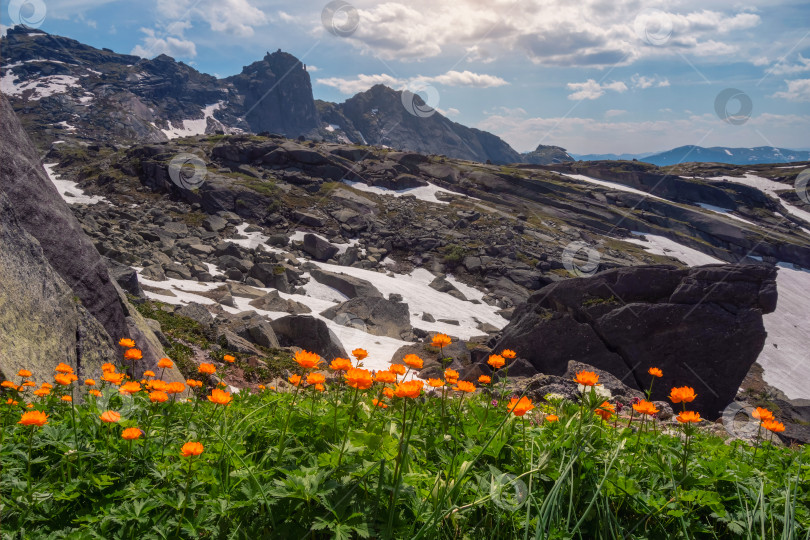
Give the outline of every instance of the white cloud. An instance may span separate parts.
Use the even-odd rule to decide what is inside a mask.
[[[653,87],[666,87],[670,86],[669,80],[666,78],[659,78],[658,74],[650,77],[640,75],[637,73],[631,77],[631,86],[640,89],[645,89]]]
[[[461,112],[457,109],[452,107],[445,110],[446,109],[437,108],[436,110],[444,116],[447,117],[451,117],[458,116]]]
[[[131,54],[146,58],[152,58],[161,54],[166,54],[174,58],[192,58],[196,56],[196,47],[194,42],[183,38],[174,36],[158,37],[154,29],[144,28],[140,29],[145,35],[141,44],[136,45],[132,50]]]
[[[306,68],[308,72],[316,72],[320,71],[320,67],[319,69],[317,66],[309,64],[307,64]]]
[[[799,53],[797,56],[797,62],[792,64],[785,62],[783,58],[782,62],[777,62],[773,67],[768,70],[768,74],[779,75],[793,75],[807,71],[810,71],[810,58],[805,58]]]
[[[607,90],[611,90],[621,93],[627,90],[627,85],[620,81],[615,81],[603,84],[599,83],[593,79],[589,79],[585,82],[579,83],[568,83],[566,87],[574,92],[567,97],[571,100],[594,100],[605,94]]]
[[[612,109],[605,111],[605,112],[604,116],[607,118],[611,118],[623,115],[627,113],[628,112],[627,110],[619,109]]]
[[[336,88],[344,94],[352,94],[364,91],[377,84],[382,84],[397,89],[401,89],[412,83],[425,84],[430,83],[448,86],[467,86],[485,88],[502,86],[510,84],[500,77],[484,74],[480,74],[467,71],[460,72],[451,70],[443,74],[435,76],[427,76],[421,75],[407,79],[399,78],[386,74],[376,74],[370,75],[360,74],[353,78],[344,78],[336,77],[316,79],[316,83]]]
[[[157,0],[158,12],[168,20],[176,21],[197,19],[206,22],[213,31],[239,37],[252,37],[255,33],[255,29],[269,23],[270,19],[262,10],[254,6],[250,0]]]
[[[786,91],[782,92],[776,92],[773,97],[786,99],[790,101],[803,102],[810,101],[810,79],[796,79],[798,80],[785,81],[788,87]]]

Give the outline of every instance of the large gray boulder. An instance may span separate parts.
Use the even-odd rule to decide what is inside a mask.
[[[346,351],[338,338],[328,327],[324,321],[308,315],[292,315],[273,320],[271,324],[282,346],[296,346],[317,353],[328,361],[338,357],[347,357]]]
[[[407,303],[397,302],[378,297],[358,297],[323,311],[321,315],[340,324],[360,329],[373,335],[391,337],[397,339],[411,339],[413,334],[408,307]]]
[[[315,268],[310,271],[311,277],[316,281],[335,289],[350,299],[361,297],[383,297],[382,293],[369,281],[342,273],[329,272],[319,268]]]
[[[323,239],[311,233],[308,233],[304,235],[302,250],[318,261],[326,261],[334,257],[339,251],[339,249]]]
[[[742,381],[761,351],[766,337],[761,315],[774,311],[776,304],[775,268],[762,265],[711,265],[687,269],[656,265],[620,268],[603,272],[590,277],[566,280],[544,287],[517,309],[496,345],[496,350],[512,349],[535,366],[540,373],[562,376],[572,358],[611,373],[632,388],[643,389],[649,386],[648,367],[662,368],[664,376],[654,384],[653,399],[663,400],[673,386],[693,386],[699,398],[689,405],[709,418],[717,418],[725,406],[733,400]]]

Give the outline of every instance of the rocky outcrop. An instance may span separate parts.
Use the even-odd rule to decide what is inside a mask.
[[[413,331],[411,325],[408,304],[401,302],[396,302],[379,297],[358,297],[323,311],[321,315],[340,324],[360,329],[372,335],[389,337],[397,339],[412,339]]]
[[[348,357],[346,352],[337,336],[330,330],[324,321],[308,315],[291,315],[274,320],[270,323],[282,346],[295,346],[317,353],[329,361],[338,357]]]
[[[563,373],[569,360],[575,359],[612,373],[627,385],[639,389],[649,386],[648,367],[660,367],[665,376],[656,382],[653,393],[654,399],[664,399],[672,386],[693,386],[700,397],[691,406],[709,418],[715,418],[734,397],[741,382],[763,347],[766,335],[761,316],[775,309],[777,297],[775,281],[776,269],[764,266],[715,265],[686,269],[658,265],[615,269],[584,278],[562,281],[543,288],[517,309],[496,345],[496,350],[510,348],[529,361],[542,373],[557,375]]]
[[[540,144],[534,151],[521,154],[522,162],[532,164],[543,165],[575,161],[564,148]]]
[[[323,270],[319,268],[313,268],[310,272],[311,277],[316,281],[335,289],[350,299],[361,297],[377,297],[382,298],[382,293],[369,281],[342,273],[336,273]]]

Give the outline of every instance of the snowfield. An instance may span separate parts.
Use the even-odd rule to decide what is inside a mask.
[[[429,183],[427,186],[423,186],[399,190],[394,190],[370,185],[360,182],[345,180],[343,182],[353,188],[363,191],[380,195],[385,195],[399,197],[411,195],[420,200],[438,204],[450,204],[447,202],[439,200],[436,196],[437,193],[445,193],[457,196],[465,197],[472,200],[477,200],[475,199],[440,187]]]
[[[211,118],[214,122],[219,123],[213,116],[214,112],[222,106],[222,102],[206,106],[202,111],[204,117],[201,119],[191,119],[181,121],[179,126],[174,126],[170,120],[168,123],[170,128],[161,130],[168,139],[172,139],[189,136],[200,135],[204,134],[207,127],[208,119]]]
[[[58,191],[63,200],[70,204],[96,204],[102,202],[108,202],[104,197],[85,195],[83,191],[79,188],[77,183],[68,180],[60,179],[58,174],[53,170],[57,163],[50,164],[42,164],[49,178]]]

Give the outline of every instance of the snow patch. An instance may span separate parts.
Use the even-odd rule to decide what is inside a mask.
[[[665,199],[637,189],[621,184],[589,177],[584,175],[574,174],[569,174],[559,173],[563,176],[582,181],[618,190],[636,194],[646,197],[648,197],[668,202],[670,202]]]
[[[733,214],[733,210],[705,203],[695,203],[700,207],[710,211],[736,220],[753,226],[757,226],[756,224],[743,218]]]
[[[739,177],[726,176],[711,178],[709,180],[720,180],[737,183],[753,187],[775,198],[782,206],[786,212],[803,220],[810,224],[810,212],[801,209],[786,202],[778,196],[777,192],[794,189],[792,185],[779,183],[772,180],[756,176],[752,174],[745,174],[743,178]]]
[[[724,264],[724,261],[713,257],[694,249],[681,244],[663,236],[633,231],[632,230],[632,234],[644,237],[646,239],[623,238],[619,240],[626,242],[636,244],[642,246],[648,252],[652,254],[668,256],[675,258],[679,260],[688,266],[697,266],[709,264]]]
[[[26,100],[33,101],[37,101],[45,97],[60,94],[67,93],[69,89],[75,86],[79,79],[76,77],[65,75],[58,75],[43,77],[21,82],[9,69],[0,80],[0,89],[6,95],[18,97],[22,97],[24,93],[29,92]]]
[[[59,175],[53,170],[57,163],[50,164],[42,164],[49,178],[56,188],[63,200],[70,204],[96,204],[100,202],[109,202],[104,197],[85,195],[77,183],[59,178]]]
[[[205,134],[208,123],[210,117],[214,122],[219,123],[213,116],[214,112],[222,107],[223,101],[220,102],[207,106],[201,110],[204,116],[202,119],[196,119],[182,120],[178,126],[174,126],[170,120],[168,123],[170,128],[161,130],[170,140],[175,138]]]
[[[411,195],[420,200],[438,204],[450,204],[435,197],[437,193],[446,193],[456,196],[460,196],[474,200],[475,199],[440,187],[429,183],[427,186],[421,186],[399,190],[395,190],[374,186],[359,182],[347,180],[343,180],[344,183],[358,190],[379,195],[386,195],[396,197]]]

